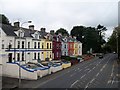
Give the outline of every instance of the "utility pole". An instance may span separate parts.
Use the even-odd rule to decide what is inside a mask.
[[[20,89],[21,83],[21,63],[20,62],[23,60],[19,61],[19,87]],[[26,21],[28,22],[23,22],[20,27],[20,30],[22,30],[22,26],[26,23],[31,23],[33,21]],[[23,36],[19,36],[20,42],[22,37]],[[19,54],[20,52],[20,47],[19,49]]]

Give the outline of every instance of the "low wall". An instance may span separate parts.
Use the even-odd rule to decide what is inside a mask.
[[[19,78],[19,65],[18,64],[8,63],[7,63],[5,68],[4,69],[3,75],[6,76],[10,77]],[[24,68],[20,67],[21,73],[21,79],[28,79],[33,80],[37,80],[37,71],[25,70]]]

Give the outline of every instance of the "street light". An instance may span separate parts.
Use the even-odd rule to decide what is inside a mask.
[[[22,61],[19,61],[19,87],[20,89],[21,81],[21,69],[20,64],[21,66],[20,62]],[[31,23],[33,21],[26,21],[28,22],[23,22],[20,27],[20,30],[22,30],[22,26],[26,23]],[[18,38],[21,38],[21,34],[20,37]],[[20,48],[19,51],[20,53]]]

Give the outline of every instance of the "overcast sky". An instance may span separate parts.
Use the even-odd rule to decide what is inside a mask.
[[[95,27],[99,24],[106,26],[108,30],[107,29],[106,37],[109,37],[111,34],[114,27],[117,26],[118,18],[118,0],[0,0],[0,3],[1,13],[6,15],[9,19],[12,24],[15,20],[16,21],[24,22],[28,20],[32,20],[32,24],[36,25],[35,26],[35,29],[39,29],[38,30],[42,27],[45,27],[48,32],[51,30],[55,30],[55,31],[60,28],[64,28],[70,32],[70,31],[73,27],[74,26],[78,25],[91,26]],[[26,27],[29,25],[25,24],[24,23],[24,27]]]

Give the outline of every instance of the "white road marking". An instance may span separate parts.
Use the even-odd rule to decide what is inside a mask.
[[[71,84],[70,88],[71,88],[80,80],[76,80],[73,84]]]
[[[111,74],[111,78],[113,75],[114,67],[114,63],[113,66]]]
[[[96,77],[101,73],[98,72],[96,76]]]
[[[91,70],[89,68],[84,71]]]
[[[70,75],[70,77],[74,76],[76,73],[74,73]]]
[[[89,73],[93,70],[89,70],[88,73]]]
[[[89,82],[88,82],[84,89],[85,90],[86,90],[87,87],[88,89],[89,84],[90,84],[96,79],[94,78]]]
[[[82,76],[81,76],[80,80],[81,79],[86,76],[86,74]]]
[[[92,68],[95,69],[95,67]]]
[[[81,68],[78,72],[82,71],[82,70]]]
[[[100,72],[102,72],[103,68],[102,69],[101,67]]]
[[[96,79],[94,78],[89,82],[91,83]]]

